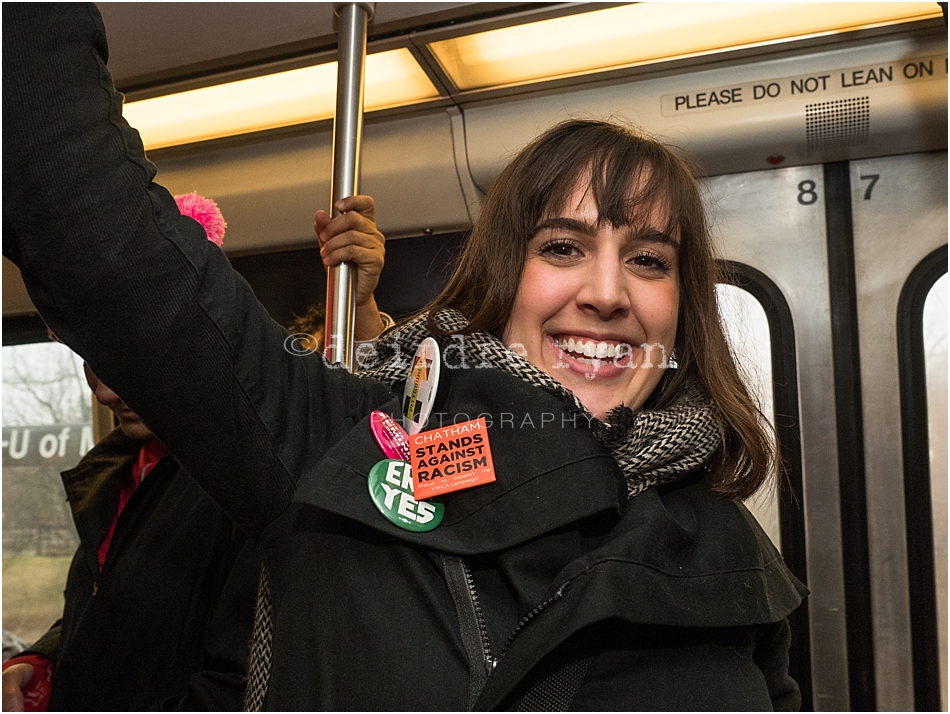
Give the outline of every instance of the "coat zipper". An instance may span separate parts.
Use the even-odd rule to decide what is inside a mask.
[[[497,658],[492,656],[483,614],[480,605],[473,577],[469,568],[463,559],[459,558],[458,561],[461,566],[470,600],[474,612],[482,650],[489,674],[510,648],[517,636],[521,633],[528,623],[553,604],[564,597],[568,588],[568,583],[563,584],[552,596],[540,604],[521,619],[507,639],[500,651]]]
[[[469,708],[473,707],[498,662],[507,652],[516,638],[533,619],[564,596],[568,588],[568,583],[564,584],[549,598],[540,604],[522,618],[506,641],[497,658],[492,655],[487,629],[472,574],[467,564],[460,557],[443,555],[441,558],[448,588],[454,602],[459,620],[463,644],[472,664],[480,658],[482,666],[472,673],[469,695]]]
[[[461,565],[467,589],[475,615],[475,619],[481,647],[488,675],[490,675],[497,664],[497,659],[492,656],[486,625],[476,590],[474,580],[470,570],[467,564],[461,557],[459,561]]]
[[[477,597],[470,571],[461,558],[454,556],[442,555],[441,559],[447,587],[454,603],[459,623],[461,639],[470,668],[469,676],[468,711],[472,709],[485,686],[496,662],[491,654],[486,626]]]
[[[537,606],[522,619],[508,638],[501,650],[499,657],[503,657],[511,647],[516,637],[527,625],[532,620],[536,617],[543,611],[559,600],[563,598],[568,588],[568,583],[565,583],[549,598]]]

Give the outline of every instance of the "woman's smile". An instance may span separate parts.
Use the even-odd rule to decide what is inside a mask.
[[[622,369],[636,368],[636,355],[641,346],[632,344],[628,341],[612,339],[573,338],[553,337],[552,340],[554,348],[561,351],[554,369],[563,368],[570,369],[585,376],[588,380],[596,378],[607,379],[616,377]]]

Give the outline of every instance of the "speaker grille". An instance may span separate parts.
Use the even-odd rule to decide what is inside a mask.
[[[808,151],[819,151],[825,149],[863,145],[868,141],[870,118],[870,106],[869,97],[856,97],[806,105],[806,138]]]

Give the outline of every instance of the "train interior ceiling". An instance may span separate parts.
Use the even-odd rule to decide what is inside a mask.
[[[360,191],[376,198],[379,227],[387,237],[387,263],[378,291],[378,304],[397,318],[419,309],[438,290],[491,182],[516,150],[559,120],[576,117],[618,120],[681,147],[696,159],[713,228],[732,283],[762,313],[766,412],[774,419],[788,473],[786,494],[775,499],[773,536],[793,571],[812,591],[793,624],[792,672],[803,687],[803,708],[818,710],[947,710],[946,272],[947,268],[947,3],[499,3],[379,2],[369,23]],[[224,249],[276,320],[284,323],[324,297],[326,281],[313,236],[313,212],[329,207],[338,20],[332,3],[99,3],[109,39],[109,67],[163,185],[174,194],[194,191],[216,200],[228,224]],[[3,343],[5,348],[43,341],[46,333],[14,266],[3,259]],[[4,399],[4,471],[14,464]],[[920,326],[935,304],[942,310],[942,327]],[[4,570],[6,582],[9,522],[4,479]]]

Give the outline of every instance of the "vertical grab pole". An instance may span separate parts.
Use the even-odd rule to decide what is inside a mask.
[[[334,3],[334,8],[339,17],[339,37],[336,111],[334,119],[330,215],[335,215],[334,204],[339,200],[358,193],[363,111],[363,83],[365,67],[367,25],[374,12],[375,2]],[[346,262],[328,270],[325,333],[327,340],[325,354],[330,363],[342,363],[351,373],[354,368],[356,265]]]

